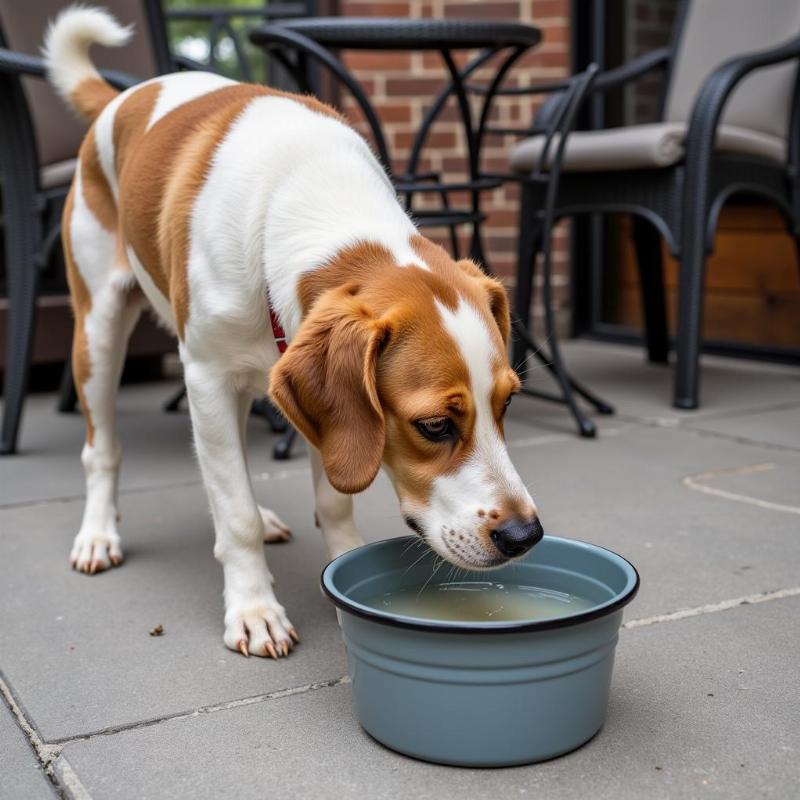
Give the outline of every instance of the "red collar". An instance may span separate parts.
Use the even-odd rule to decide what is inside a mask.
[[[267,302],[272,329],[277,348],[280,354],[282,354],[286,351],[288,344],[285,332],[273,308],[269,298],[267,298]]]

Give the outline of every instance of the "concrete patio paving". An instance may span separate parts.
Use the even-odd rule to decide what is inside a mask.
[[[565,349],[576,374],[618,407],[616,416],[598,418],[601,434],[596,441],[579,440],[562,408],[524,397],[514,401],[507,430],[513,460],[537,499],[547,531],[612,547],[638,566],[643,583],[621,633],[607,724],[589,744],[568,756],[538,765],[500,770],[469,770],[430,765],[389,752],[361,731],[351,709],[343,648],[333,610],[317,590],[325,553],[314,522],[308,463],[302,451],[289,463],[270,460],[272,437],[257,418],[249,425],[251,463],[259,500],[280,514],[296,533],[291,544],[266,546],[278,593],[303,640],[290,658],[277,662],[237,656],[222,645],[221,573],[213,558],[210,517],[190,445],[188,416],[160,412],[173,384],[126,387],[120,395],[120,420],[125,456],[121,487],[122,535],[127,561],[122,568],[90,578],[70,571],[66,561],[82,510],[83,480],[78,455],[84,433],[81,418],[54,414],[52,396],[33,396],[27,407],[20,455],[0,461],[0,610],[0,798],[306,798],[599,798],[796,797],[800,775],[800,370],[710,358],[704,364],[703,409],[686,415],[668,406],[671,371],[644,364],[639,350],[577,341]],[[357,503],[358,521],[368,540],[406,533],[388,481],[382,477]],[[547,377],[536,371],[530,379],[546,387]],[[160,623],[164,636],[148,635]]]

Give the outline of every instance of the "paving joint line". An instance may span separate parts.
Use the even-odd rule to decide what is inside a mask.
[[[119,496],[132,496],[165,490],[202,486],[202,478],[198,477],[191,479],[149,486],[133,487],[119,490]],[[77,494],[0,504],[0,511],[78,501],[85,499],[85,492]],[[310,467],[298,468],[255,473],[251,477],[254,482],[265,482],[273,480],[280,480],[310,473]]]
[[[800,586],[789,588],[755,593],[710,604],[677,610],[673,612],[636,619],[623,623],[622,629],[628,630],[700,616],[724,611],[743,606],[752,605],[799,596],[800,596]]]
[[[769,442],[765,442],[747,437],[724,433],[702,428],[694,428],[684,427],[683,430],[694,432],[702,437],[707,437],[725,440],[733,443],[764,448],[765,449],[791,453],[800,453],[800,447],[789,445],[785,445]]]
[[[785,452],[799,453],[800,448],[761,441],[705,429],[701,427],[690,427],[690,423],[674,417],[642,417],[634,414],[616,413],[614,419],[632,426],[626,429],[598,427],[599,438],[608,438],[626,434],[643,427],[653,429],[678,429],[696,434],[720,439],[740,444]],[[509,450],[574,440],[574,434],[553,431],[508,442]],[[85,492],[76,494],[16,502],[0,503],[0,511],[78,501],[85,499]],[[136,487],[118,490],[120,496],[133,496],[157,491],[202,486],[202,478],[198,477],[188,480],[150,486]],[[706,415],[700,418],[699,423],[706,419],[720,419],[764,413],[797,407],[800,403],[794,401],[742,410],[732,410],[715,415]],[[265,471],[252,475],[253,480],[263,482],[283,479],[309,473],[309,466],[273,471]]]
[[[178,712],[160,717],[121,724],[67,737],[62,737],[46,742],[33,732],[40,744],[47,752],[58,756],[69,745],[103,736],[112,736],[123,732],[154,727],[163,723],[193,718],[292,696],[300,695],[323,689],[345,685],[351,682],[348,674],[335,678],[224,702],[206,705],[189,711]],[[621,626],[624,631],[720,612],[747,605],[751,605],[800,596],[800,586],[789,588],[760,592],[705,605],[682,609],[664,614],[627,621]]]
[[[75,494],[5,503],[0,503],[0,511],[28,508],[80,501],[85,499],[85,491],[79,494]],[[203,480],[199,475],[195,478],[148,486],[135,487],[119,490],[119,496],[132,496],[159,491],[202,486]],[[574,433],[554,432],[522,438],[516,442],[509,442],[509,449],[520,449],[563,441],[572,441],[577,438]],[[299,467],[275,470],[267,470],[252,474],[251,478],[255,482],[268,482],[310,474],[310,465]],[[607,438],[623,435],[634,430],[644,424],[638,419],[626,419],[619,417],[631,426],[627,428],[612,427],[600,432],[600,438]]]
[[[756,406],[746,409],[730,409],[726,411],[714,412],[703,414],[696,418],[701,421],[708,419],[716,420],[725,419],[731,419],[742,416],[753,416],[778,411],[787,410],[800,407],[800,400],[788,401],[766,405]],[[691,415],[687,415],[687,419],[692,419]]]
[[[726,469],[711,470],[686,476],[682,480],[682,484],[691,490],[730,501],[742,503],[764,509],[769,510],[800,515],[800,507],[768,500],[708,485],[704,481],[726,476],[749,475],[774,470],[778,465],[770,462]]]
[[[0,695],[22,733],[25,737],[51,788],[61,800],[91,800],[91,796],[69,764],[60,758],[63,747],[56,744],[45,742],[25,714],[4,675],[0,671]]]
[[[2,672],[0,672],[0,693],[33,751],[52,787],[59,797],[69,800],[91,800],[91,796],[67,761],[62,756],[64,749],[69,745],[93,739],[100,736],[109,736],[128,731],[145,729],[166,723],[234,709],[286,697],[300,695],[327,688],[332,688],[350,683],[350,678],[346,675],[335,678],[239,699],[199,707],[190,711],[178,712],[160,717],[112,726],[82,734],[45,741],[39,734],[23,712]],[[631,630],[725,611],[740,607],[800,596],[800,586],[789,588],[755,593],[714,603],[636,619],[623,623],[622,630]]]
[[[800,453],[800,448],[789,445],[783,445],[711,430],[699,427],[692,427],[688,424],[673,418],[638,417],[634,415],[619,414],[617,419],[628,422],[634,422],[646,428],[656,430],[678,430],[693,434],[699,437],[707,437],[719,439],[733,443],[790,453]],[[764,411],[776,410],[773,407]]]
[[[689,412],[675,412],[673,416],[660,416],[654,415],[640,416],[623,412],[616,415],[622,418],[636,419],[644,422],[655,421],[665,427],[684,426],[695,421],[726,419],[742,416],[756,415],[800,407],[800,400],[794,401],[785,401],[778,403],[763,404],[744,408],[735,409],[731,408],[718,411],[701,411],[696,414]]]
[[[513,450],[564,442],[573,442],[580,439],[574,432],[560,432],[555,432],[525,437],[521,437],[516,440],[509,440],[507,444],[509,450]],[[641,429],[642,425],[635,421],[625,419],[625,425],[609,427],[598,426],[597,438],[602,439],[618,437]]]
[[[54,739],[45,744],[51,747],[57,747],[61,750],[68,745],[102,736],[110,736],[123,732],[143,729],[166,723],[234,709],[264,702],[307,693],[350,683],[350,676],[344,675],[332,679],[321,681],[224,702],[202,706],[194,710],[177,712],[159,717],[111,726],[81,734]]]

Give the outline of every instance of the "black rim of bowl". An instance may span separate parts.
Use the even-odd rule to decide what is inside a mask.
[[[388,626],[424,631],[482,635],[498,633],[517,633],[564,628],[589,622],[609,615],[624,607],[634,599],[640,587],[640,577],[638,571],[632,563],[617,553],[601,546],[566,537],[546,536],[549,538],[585,546],[608,553],[628,565],[636,578],[632,587],[612,600],[577,614],[549,619],[511,622],[481,623],[467,621],[457,624],[441,621],[390,614],[349,600],[346,596],[331,591],[326,584],[325,578],[328,572],[344,554],[331,561],[323,570],[320,579],[321,590],[337,607],[348,613]],[[400,539],[406,539],[411,537],[393,537],[361,546],[366,547],[376,546]]]

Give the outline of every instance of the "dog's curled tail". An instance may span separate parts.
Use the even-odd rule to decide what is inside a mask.
[[[118,94],[117,90],[104,80],[90,59],[89,49],[92,44],[114,47],[124,46],[131,38],[132,26],[124,27],[109,13],[103,9],[82,5],[75,5],[62,10],[50,25],[45,37],[43,52],[48,71],[49,80],[70,106],[90,121],[94,120],[108,103]]]

